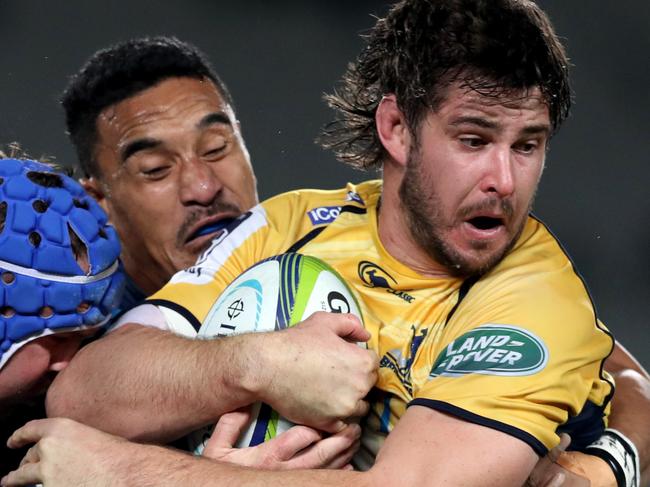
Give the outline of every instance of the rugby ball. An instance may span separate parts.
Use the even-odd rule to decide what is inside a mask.
[[[295,253],[288,253],[269,258],[256,264],[244,272],[225,289],[210,310],[198,333],[199,337],[221,337],[242,333],[281,330],[299,323],[317,311],[354,314],[362,319],[360,309],[352,292],[338,273],[329,265],[317,258]],[[253,406],[251,422],[238,441],[237,448],[255,446],[276,436],[290,428],[292,424],[266,404],[256,402]],[[196,431],[189,436],[190,450],[197,454],[201,454],[214,426]]]

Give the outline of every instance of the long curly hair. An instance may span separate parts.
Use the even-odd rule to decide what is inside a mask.
[[[366,38],[367,44],[356,61],[349,65],[337,90],[324,98],[330,106],[337,111],[337,118],[326,126],[319,139],[322,146],[333,150],[339,159],[357,168],[368,169],[380,167],[385,154],[375,127],[375,113],[383,95],[394,94],[411,132],[415,137],[420,122],[429,109],[436,110],[443,101],[447,86],[456,82],[485,96],[501,96],[521,90],[539,88],[549,109],[552,128],[554,133],[568,116],[571,104],[571,90],[569,82],[569,63],[564,48],[555,33],[548,16],[531,0],[402,0],[392,7],[385,18],[379,19]]]

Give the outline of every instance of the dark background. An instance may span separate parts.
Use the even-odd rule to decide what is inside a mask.
[[[64,133],[63,116],[57,100],[68,79],[95,50],[121,40],[141,35],[173,34],[202,48],[230,87],[256,169],[262,198],[296,187],[337,187],[349,180],[360,181],[365,176],[346,168],[312,143],[320,128],[332,116],[321,100],[322,93],[330,91],[347,64],[363,46],[359,35],[374,23],[372,15],[385,13],[385,2],[365,0],[278,1],[160,0],[64,1],[0,0],[0,144],[17,141],[34,157],[49,155],[66,165],[75,159]],[[566,44],[572,61],[575,97],[574,113],[552,144],[535,211],[547,222],[564,243],[590,287],[602,319],[647,368],[650,364],[650,320],[647,315],[650,292],[650,210],[648,186],[650,182],[648,95],[650,84],[650,3],[645,0],[540,0]]]

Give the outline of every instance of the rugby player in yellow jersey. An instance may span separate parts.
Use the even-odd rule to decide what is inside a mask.
[[[257,208],[203,259],[201,276],[220,270],[237,274],[251,260],[291,248],[316,255],[335,248],[340,258],[330,259],[354,284],[367,308],[374,304],[368,324],[373,334],[370,344],[383,356],[378,399],[374,401],[367,448],[374,449],[383,429],[392,429],[374,467],[366,473],[334,472],[258,473],[199,462],[205,472],[212,472],[216,483],[306,485],[378,484],[415,485],[521,485],[538,454],[557,442],[556,428],[571,415],[591,411],[602,428],[602,412],[611,389],[599,366],[612,344],[596,320],[585,290],[558,245],[541,224],[527,215],[543,164],[546,140],[565,115],[569,88],[561,89],[567,62],[543,14],[527,2],[465,2],[458,12],[444,12],[448,4],[400,3],[379,26],[355,71],[371,79],[370,85],[348,86],[350,95],[367,96],[365,108],[343,101],[353,116],[353,127],[366,129],[375,143],[351,158],[383,164],[384,187],[372,182],[329,193],[300,192],[282,196]],[[178,276],[158,297],[181,301],[189,320],[201,320],[222,284],[220,274],[203,282],[190,272]],[[430,56],[427,45],[404,49],[415,37],[433,44],[443,30],[457,43],[452,64],[443,56]],[[530,55],[549,49],[550,64],[517,65],[524,57],[502,51],[504,45],[530,50]],[[399,86],[397,73],[429,66],[435,77],[417,69],[414,78],[424,89]],[[565,343],[553,336],[559,323],[572,329]],[[28,440],[53,432],[44,425],[42,431],[22,432]],[[277,210],[295,209],[295,221],[287,223]],[[141,462],[144,449],[121,445]],[[197,294],[198,305],[182,298],[188,288]],[[187,460],[178,460],[186,481],[191,481]],[[376,70],[388,51],[406,53],[389,59]],[[495,56],[472,56],[482,46]],[[403,331],[400,320],[416,325]],[[441,9],[435,12],[418,12],[419,8]],[[591,440],[599,431],[586,431]],[[233,244],[238,234],[245,242]],[[390,308],[400,305],[403,315]],[[385,321],[392,313],[396,323]]]

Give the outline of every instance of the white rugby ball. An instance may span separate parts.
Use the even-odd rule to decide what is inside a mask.
[[[245,271],[225,289],[210,310],[198,333],[199,337],[227,336],[247,332],[259,332],[285,329],[302,321],[317,311],[354,314],[362,319],[361,312],[354,296],[345,282],[333,268],[318,258],[295,253],[288,253],[266,259]],[[257,403],[253,405],[252,421],[238,441],[237,447],[255,446],[276,436],[290,428],[292,424],[266,404]],[[190,450],[197,454],[201,454],[214,426],[200,429],[188,436]]]

